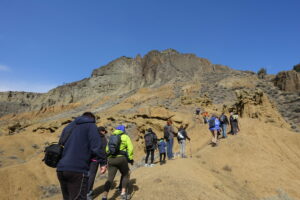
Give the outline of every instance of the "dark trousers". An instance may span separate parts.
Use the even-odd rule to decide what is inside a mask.
[[[122,180],[122,188],[127,188],[127,187],[129,180],[129,169],[128,162],[126,157],[122,156],[122,157],[109,158],[108,161],[108,179],[105,184],[105,191],[107,192],[109,191],[114,179],[116,174],[118,170],[121,172]]]
[[[93,190],[93,187],[97,172],[99,165],[99,163],[97,162],[91,162],[90,165],[89,175],[88,184],[88,190],[86,191],[91,192],[89,191]]]
[[[88,176],[82,173],[74,172],[58,171],[57,174],[60,184],[63,197],[64,200],[86,200],[87,198],[87,188]]]
[[[153,164],[154,160],[154,149],[151,150],[146,150],[146,154],[145,163],[147,164],[148,163],[148,159],[151,152],[151,164]]]
[[[160,153],[160,162],[165,161],[166,153]]]

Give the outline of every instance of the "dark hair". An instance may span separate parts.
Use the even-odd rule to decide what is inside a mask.
[[[86,112],[81,115],[84,116],[94,119],[95,121],[96,119],[95,115],[91,112]]]

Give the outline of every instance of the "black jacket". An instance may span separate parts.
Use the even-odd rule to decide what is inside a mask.
[[[102,149],[101,138],[96,125],[94,119],[82,116],[77,118],[63,130],[61,137],[62,139],[66,133],[73,127],[72,133],[64,145],[64,149],[63,152],[62,157],[57,166],[57,171],[63,171],[78,172],[88,174],[90,161],[93,155],[98,157],[100,165],[106,165],[106,155]]]

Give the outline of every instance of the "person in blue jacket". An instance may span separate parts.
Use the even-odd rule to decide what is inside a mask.
[[[106,154],[102,148],[101,139],[97,127],[95,123],[95,117],[93,113],[89,112],[85,112],[83,115],[77,118],[66,127],[64,129],[61,136],[61,142],[65,138],[67,134],[71,131],[70,135],[66,142],[63,144],[64,148],[62,153],[62,157],[57,166],[57,176],[60,183],[63,199],[66,200],[72,199],[73,200],[83,200],[87,198],[88,176],[89,169],[90,165],[90,161],[93,156],[97,156],[100,166],[100,172],[101,174],[105,173],[106,169]]]
[[[164,142],[164,138],[161,138],[158,143],[158,147],[160,155],[160,164],[163,165],[161,164],[165,163],[166,151],[166,145],[167,147],[165,140]]]
[[[220,121],[217,116],[216,114],[212,114],[212,116],[209,120],[208,122],[209,126],[209,130],[211,131],[212,135],[213,139],[212,137],[212,142],[213,146],[216,146],[217,144],[218,137],[218,133],[219,133],[221,129],[220,126]]]

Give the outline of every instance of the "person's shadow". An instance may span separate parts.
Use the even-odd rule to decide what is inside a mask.
[[[126,198],[130,199],[132,198],[136,191],[138,191],[139,188],[138,187],[136,184],[136,179],[131,179],[128,184],[127,193],[128,197]],[[104,185],[103,185],[94,189],[93,195],[93,199],[95,199],[103,193],[105,188],[104,189]],[[108,199],[113,200],[117,200],[120,195],[120,191],[116,190],[115,189],[113,196],[110,198]],[[116,188],[116,182],[115,180],[111,188],[112,191],[112,188]]]

